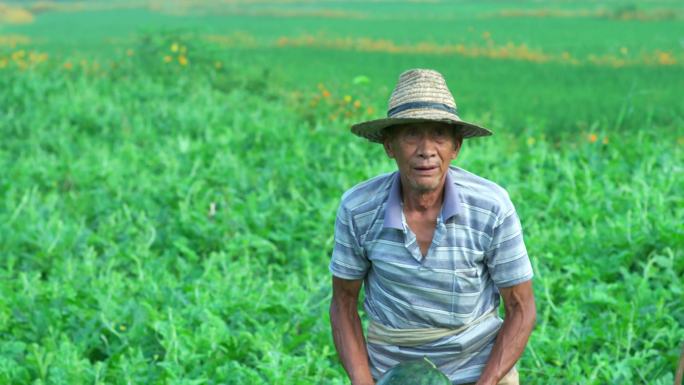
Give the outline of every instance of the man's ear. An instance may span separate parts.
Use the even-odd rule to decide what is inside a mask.
[[[392,148],[392,139],[386,136],[383,140],[383,146],[388,157],[393,159],[395,156],[394,157],[394,152]]]
[[[452,154],[452,160],[456,159],[460,151],[462,145],[463,139],[462,135],[458,134],[454,136],[454,151]]]

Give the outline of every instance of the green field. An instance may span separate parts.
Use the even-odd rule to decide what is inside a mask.
[[[493,129],[495,136],[466,141],[455,164],[505,186],[520,215],[532,264],[539,321],[518,367],[524,384],[672,384],[684,336],[684,7],[679,1],[618,2],[300,1],[276,2],[136,2],[112,3],[0,3],[0,384],[347,384],[347,379],[336,355],[329,327],[330,275],[327,268],[333,243],[333,223],[341,194],[358,182],[396,167],[379,147],[349,134],[351,123],[384,116],[388,97],[401,71],[416,67],[435,68],[444,74],[463,118]],[[26,22],[7,16],[7,7],[21,7],[33,17]]]

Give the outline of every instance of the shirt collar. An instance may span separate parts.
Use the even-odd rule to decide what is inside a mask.
[[[395,172],[391,185],[390,184],[388,198],[385,209],[383,227],[388,228],[395,228],[400,230],[404,230],[402,218],[401,183],[399,172]],[[460,194],[455,186],[449,169],[446,174],[445,178],[444,197],[441,213],[441,217],[444,222],[460,212]]]
[[[392,182],[389,189],[389,194],[385,209],[383,227],[388,228],[395,228],[403,231],[402,214],[401,189],[400,176],[399,172],[395,172]]]
[[[456,215],[460,213],[461,203],[462,201],[460,192],[457,188],[451,176],[451,169],[449,169],[446,174],[445,180],[444,199],[442,208],[441,213],[443,221],[445,221]]]

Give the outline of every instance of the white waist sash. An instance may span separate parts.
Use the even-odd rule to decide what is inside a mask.
[[[399,329],[388,327],[372,320],[368,326],[367,335],[367,342],[375,344],[412,347],[428,344],[445,337],[457,335],[469,328],[478,324],[485,320],[497,315],[497,309],[484,314],[467,325],[456,328],[415,328]]]

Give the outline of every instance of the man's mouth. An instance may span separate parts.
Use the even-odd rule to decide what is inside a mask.
[[[438,170],[438,166],[415,166],[414,169],[415,170],[420,174],[430,174],[434,172],[436,170]]]

